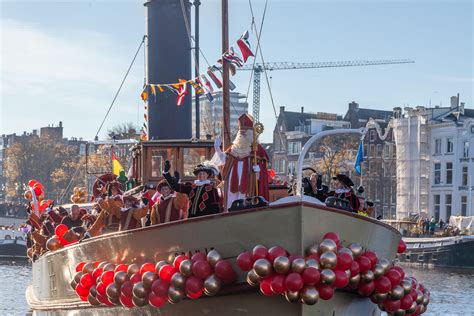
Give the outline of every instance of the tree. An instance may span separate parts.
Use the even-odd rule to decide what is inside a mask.
[[[115,139],[134,139],[139,140],[140,135],[139,135],[137,126],[131,122],[127,122],[125,123],[121,123],[114,126],[107,130],[107,138],[112,140],[115,136]]]

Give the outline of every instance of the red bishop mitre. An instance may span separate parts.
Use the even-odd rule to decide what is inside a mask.
[[[246,129],[253,129],[253,117],[246,113],[244,114],[242,114],[238,119],[238,128],[239,130]]]

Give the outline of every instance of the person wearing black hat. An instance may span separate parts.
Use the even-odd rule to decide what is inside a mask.
[[[353,212],[357,212],[359,210],[360,204],[359,200],[355,193],[353,189],[354,184],[351,179],[347,176],[343,174],[339,174],[332,179],[335,180],[335,190],[328,192],[326,196],[332,196],[349,201],[351,207]]]
[[[167,160],[164,165],[163,176],[169,184],[170,188],[176,192],[183,193],[187,195],[189,199],[188,218],[190,218],[213,214],[218,214],[220,211],[220,197],[216,188],[215,188],[211,179],[218,174],[217,168],[208,163],[203,163],[196,166],[192,172],[198,177],[193,183],[178,183],[175,178],[170,175],[171,163]]]

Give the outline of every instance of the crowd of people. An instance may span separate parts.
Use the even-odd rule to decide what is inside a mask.
[[[27,213],[26,211],[23,203],[0,203],[0,217],[5,217],[26,218],[28,214]]]

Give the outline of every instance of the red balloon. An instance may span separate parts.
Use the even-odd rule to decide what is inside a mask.
[[[400,308],[404,310],[406,310],[410,308],[414,300],[413,299],[411,295],[405,295],[400,301]]]
[[[144,273],[149,271],[155,273],[155,264],[151,263],[145,263],[141,266],[140,270],[140,274],[143,275]]]
[[[336,277],[335,283],[334,284],[336,288],[343,288],[347,286],[349,282],[349,278],[345,272],[346,271],[340,270],[334,270]]]
[[[394,312],[401,308],[400,307],[401,303],[400,300],[392,300],[388,299],[383,302],[383,306],[384,306],[386,311],[389,312]]]
[[[340,238],[338,234],[334,232],[327,232],[323,237],[322,239],[329,239],[333,240],[336,244],[337,245],[341,244],[340,243]]]
[[[400,273],[396,270],[394,269],[390,269],[385,275],[390,281],[391,282],[391,286],[393,287],[396,285],[400,284],[401,280],[402,280],[401,277]]]
[[[285,282],[285,286],[291,291],[299,291],[303,287],[304,283],[302,276],[298,273],[291,273],[287,275]]]
[[[133,294],[133,285],[130,281],[126,281],[121,285],[120,290],[121,295],[131,298],[132,298]]]
[[[126,264],[120,264],[116,266],[114,270],[114,273],[116,273],[120,271],[122,271],[127,272],[128,268],[128,265]]]
[[[384,293],[388,293],[391,289],[391,283],[389,279],[385,276],[381,276],[381,277],[375,280],[375,288],[376,292],[384,294]]]
[[[214,266],[216,276],[220,279],[225,283],[228,284],[233,282],[236,278],[236,274],[233,269],[231,263],[226,260],[220,260],[220,261],[216,263],[215,268]]]
[[[106,271],[102,273],[101,278],[101,282],[106,286],[107,286],[113,282],[114,278],[114,272],[112,271]]]
[[[159,279],[158,279],[154,281],[152,285],[151,290],[155,295],[165,297],[167,296],[169,288],[169,284]]]
[[[366,251],[362,256],[368,257],[371,263],[371,269],[373,269],[377,263],[378,261],[377,255],[374,252],[370,251]]]
[[[359,266],[360,273],[363,273],[371,269],[371,261],[368,257],[364,256],[361,256],[357,258],[357,262]]]
[[[426,290],[425,289],[422,283],[420,282],[418,285],[418,289],[423,293],[425,293]]]
[[[120,293],[119,300],[122,306],[129,308],[133,308],[134,306],[131,296],[126,296]]]
[[[279,256],[287,256],[288,254],[286,250],[283,247],[279,246],[274,246],[268,250],[268,254],[267,257],[270,262],[273,263],[274,260]]]
[[[88,297],[82,297],[81,295],[80,299],[83,301],[88,301]]]
[[[186,256],[184,255],[180,255],[176,257],[173,262],[173,265],[178,272],[179,270],[179,268],[182,261],[190,259]]]
[[[316,285],[319,283],[320,279],[320,274],[319,270],[313,267],[308,267],[303,271],[302,276],[305,285]]]
[[[196,299],[202,296],[203,292],[203,290],[198,291],[200,292],[192,293],[187,293],[187,297],[189,297],[191,299]]]
[[[87,273],[83,274],[80,280],[80,283],[84,288],[89,289],[90,289],[91,286],[95,285],[95,280],[96,280],[90,273]]]
[[[345,252],[343,252],[337,254],[337,265],[336,269],[345,271],[346,270],[350,269],[352,266],[353,259],[351,255]]]
[[[201,279],[205,279],[206,278],[210,275],[212,274],[212,269],[210,265],[207,261],[197,261],[192,264],[191,268],[193,275]]]
[[[94,268],[92,275],[95,281],[96,279],[97,281],[98,276],[99,278],[103,272],[103,269],[101,268],[96,268],[95,270]]]
[[[237,258],[237,264],[241,270],[248,272],[249,271],[253,268],[253,264],[254,262],[252,258],[252,253],[248,252],[242,252]]]
[[[59,224],[55,229],[55,235],[62,238],[64,235],[69,229],[65,224]]]
[[[177,272],[175,268],[171,265],[167,264],[160,268],[159,275],[160,279],[168,283],[170,282],[173,275],[173,274]]]
[[[356,261],[352,261],[351,268],[350,267],[351,277],[352,277],[358,274],[359,274],[360,271],[358,262]]]
[[[97,293],[101,295],[106,296],[106,288],[105,284],[102,283],[102,282],[98,282],[100,283],[97,283],[96,289]]]
[[[81,262],[77,264],[75,268],[75,271],[78,272],[82,271],[83,266],[87,263],[85,262]]]
[[[29,187],[33,188],[38,182],[37,180],[31,179],[33,180],[29,180],[28,185]]]
[[[168,298],[165,296],[159,296],[155,295],[152,291],[148,297],[148,300],[149,304],[153,306],[158,308],[162,306],[167,302]]]
[[[111,302],[110,301],[106,295],[102,295],[98,294],[96,297],[99,302],[103,303],[105,305],[109,306],[113,306],[115,305]]]
[[[89,289],[87,289],[80,284],[77,284],[75,290],[78,296],[83,297],[87,297],[89,294]]]
[[[195,253],[191,258],[191,260],[193,263],[197,261],[207,261],[207,257],[205,253],[199,252],[197,253]]]
[[[398,253],[403,253],[405,252],[407,247],[406,248],[406,243],[401,239],[398,245],[397,250]]]
[[[374,292],[375,288],[375,283],[372,281],[367,283],[365,282],[360,282],[359,285],[358,291],[361,296],[369,296]]]
[[[278,275],[273,276],[270,286],[271,286],[271,290],[276,294],[280,294],[284,293],[287,289],[285,284],[286,276],[280,274],[276,274]]]
[[[132,284],[133,285],[137,283],[142,281],[142,280],[141,276],[139,272],[134,273],[131,277],[130,280],[130,281]]]
[[[314,259],[319,262],[320,261],[320,257],[319,253],[315,253],[317,254],[312,254],[306,257],[306,259]]]
[[[416,300],[418,293],[417,295],[417,290],[416,290],[412,288],[412,289],[408,295],[410,295],[414,301]]]
[[[288,256],[290,262],[292,262],[296,259],[302,258],[304,257],[299,254],[292,254]]]
[[[328,300],[332,298],[334,294],[334,288],[328,285],[321,285],[323,286],[319,286],[318,289],[319,295],[322,300]]]
[[[255,261],[259,259],[266,259],[268,252],[267,248],[263,246],[255,246],[252,252],[252,259]]]
[[[34,185],[33,190],[35,194],[38,197],[45,193],[44,192],[43,187],[38,183]]]
[[[275,294],[272,290],[271,287],[272,277],[268,277],[268,278],[263,279],[260,284],[260,291],[266,296],[271,296]]]
[[[403,280],[405,277],[405,273],[403,269],[404,268],[398,267],[400,266],[396,266],[391,269],[393,269],[399,272],[401,276],[401,280]]]
[[[185,285],[185,290],[186,294],[193,294],[202,291],[203,287],[203,281],[200,279],[194,276],[191,276],[187,278]]]

